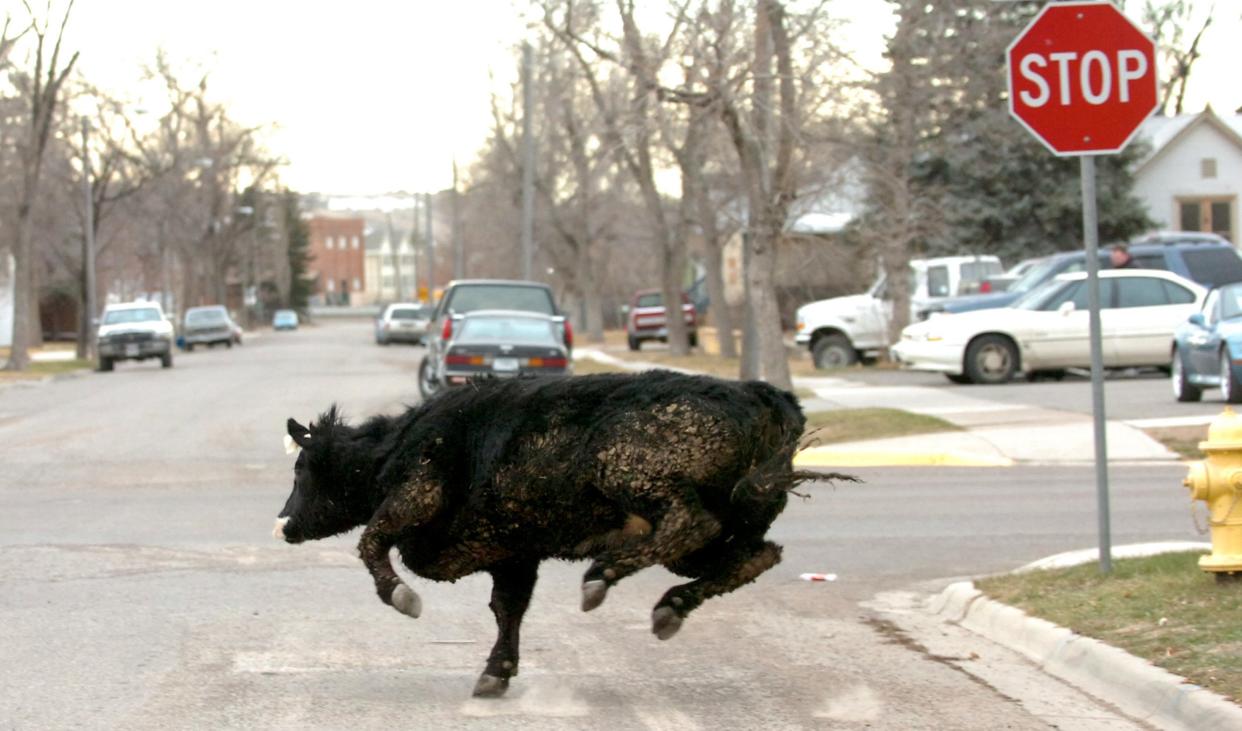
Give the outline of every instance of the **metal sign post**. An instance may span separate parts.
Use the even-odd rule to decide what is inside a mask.
[[[1099,534],[1100,570],[1111,572],[1111,543],[1100,303],[1095,155],[1117,153],[1125,147],[1143,122],[1157,107],[1156,45],[1111,3],[1101,0],[1048,3],[1006,50],[1010,113],[1057,156],[1081,156],[1081,187],[1090,315],[1090,339]]]
[[[1092,398],[1096,476],[1100,571],[1104,573],[1111,573],[1111,538],[1105,404],[1103,380],[1102,336],[1101,332],[1098,239],[1098,217],[1096,195],[1095,156],[1083,155],[1080,160],[1084,239],[1085,243],[1089,314]]]

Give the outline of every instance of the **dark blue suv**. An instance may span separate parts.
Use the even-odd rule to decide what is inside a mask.
[[[1131,242],[1127,248],[1139,268],[1168,270],[1211,288],[1242,280],[1242,256],[1229,241],[1215,234],[1192,232],[1162,232],[1145,235]],[[941,301],[918,313],[919,320],[938,312],[956,313],[1007,306],[1029,291],[1060,274],[1085,270],[1085,250],[1054,254],[1040,259],[1004,292],[956,297]],[[1107,245],[1100,249],[1100,269],[1110,268]]]

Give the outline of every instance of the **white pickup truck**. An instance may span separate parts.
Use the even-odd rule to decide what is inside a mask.
[[[798,309],[796,342],[809,348],[817,368],[826,369],[847,366],[859,360],[877,357],[888,347],[888,326],[893,304],[886,294],[885,278],[882,271],[870,288],[863,294],[831,298],[806,304]],[[911,321],[916,321],[916,313],[938,300],[959,295],[972,293],[984,279],[1001,273],[1003,268],[998,257],[990,255],[945,257],[911,260]]]

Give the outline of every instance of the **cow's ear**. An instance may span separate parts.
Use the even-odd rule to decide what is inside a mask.
[[[307,428],[301,425],[292,418],[287,419],[287,429],[289,437],[299,446],[305,448],[309,446],[311,439],[311,433]]]

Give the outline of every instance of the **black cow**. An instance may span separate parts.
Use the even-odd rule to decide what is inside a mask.
[[[543,559],[593,559],[583,579],[583,610],[597,608],[612,584],[655,563],[694,580],[669,589],[654,607],[653,631],[660,640],[674,636],[686,616],[707,598],[733,591],[779,562],[781,548],[763,536],[787,502],[787,492],[801,481],[844,476],[794,472],[791,461],[806,422],[794,396],[760,382],[731,382],[657,371],[639,375],[600,375],[560,379],[483,380],[454,389],[397,417],[376,416],[353,428],[344,424],[334,406],[307,429],[290,418],[287,433],[300,447],[293,490],[277,521],[276,535],[291,543],[327,537],[365,524],[358,549],[383,602],[412,617],[420,615],[420,599],[395,573],[388,554],[395,545],[409,570],[427,579],[451,581],[482,570],[493,575],[492,607],[500,634],[473,692],[477,696],[501,696],[517,671],[519,627]]]

